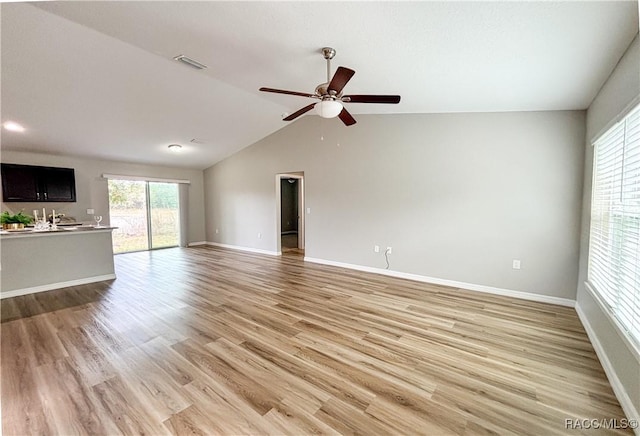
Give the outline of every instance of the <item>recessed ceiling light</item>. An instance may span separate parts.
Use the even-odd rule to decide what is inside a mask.
[[[24,132],[25,128],[21,125],[15,122],[11,121],[8,121],[3,124],[3,127],[7,130],[15,132]]]
[[[168,149],[173,152],[176,153],[181,151],[182,146],[178,144],[170,144],[169,146],[168,144]]]

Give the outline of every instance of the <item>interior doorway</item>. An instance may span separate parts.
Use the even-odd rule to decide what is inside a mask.
[[[295,173],[278,174],[276,178],[277,204],[278,215],[277,217],[278,253],[287,254],[304,254],[305,240],[304,211],[304,176],[302,172],[293,172]]]

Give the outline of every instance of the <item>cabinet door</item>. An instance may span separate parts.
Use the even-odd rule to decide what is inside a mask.
[[[52,202],[76,202],[75,182],[74,169],[66,168],[41,168],[39,172],[40,188],[45,201]]]
[[[31,202],[44,200],[40,194],[38,189],[37,172],[37,168],[25,165],[9,164],[1,164],[3,196],[3,201],[7,202],[16,201]]]

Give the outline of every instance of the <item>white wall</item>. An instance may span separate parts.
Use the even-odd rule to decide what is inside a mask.
[[[45,206],[49,214],[52,208],[57,212],[74,217],[80,222],[90,222],[92,216],[86,214],[86,209],[93,208],[96,214],[104,216],[103,225],[108,223],[108,214],[109,208],[107,180],[101,177],[103,173],[112,174],[190,180],[188,200],[188,242],[199,242],[205,240],[204,217],[204,203],[203,172],[199,170],[192,170],[181,168],[172,168],[75,157],[26,152],[2,151],[1,159],[2,163],[11,163],[35,165],[74,168],[76,180],[77,203],[20,203],[16,202],[2,203],[2,210],[8,210],[15,213],[23,209],[26,213],[31,215],[34,209],[40,210]]]
[[[634,353],[602,306],[594,297],[585,286],[587,276],[593,165],[593,152],[592,141],[623,116],[633,104],[640,104],[640,40],[636,37],[589,108],[587,114],[587,138],[585,158],[585,168],[580,257],[576,307],[604,366],[610,381],[628,417],[640,419],[640,355]]]
[[[567,299],[575,299],[584,152],[584,111],[557,112],[394,115],[357,115],[357,124],[346,129],[339,121],[307,116],[204,171],[207,241],[276,252],[276,224],[275,173],[305,171],[306,206],[311,208],[306,227],[306,257],[384,269],[384,254],[372,252],[374,244],[393,247],[390,270],[399,272]],[[522,260],[522,270],[512,270],[512,259]]]

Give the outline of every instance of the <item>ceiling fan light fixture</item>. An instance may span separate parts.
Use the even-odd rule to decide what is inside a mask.
[[[340,102],[333,100],[323,100],[316,104],[316,111],[318,115],[324,118],[334,118],[338,116],[342,110],[343,106]]]

